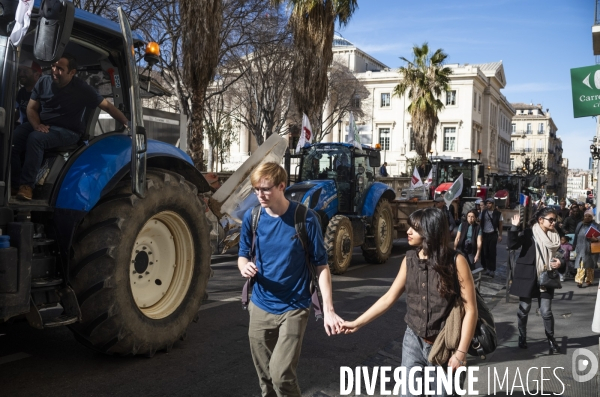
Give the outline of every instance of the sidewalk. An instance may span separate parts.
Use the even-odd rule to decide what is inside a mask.
[[[511,296],[506,304],[505,291],[508,253],[504,247],[498,246],[498,266],[495,279],[483,277],[480,290],[495,317],[498,340],[498,349],[484,360],[468,355],[468,367],[479,366],[478,379],[473,388],[478,391],[478,396],[508,396],[553,395],[569,397],[600,397],[600,370],[592,380],[584,383],[574,382],[572,371],[573,352],[579,348],[585,348],[592,352],[599,362],[599,342],[600,334],[595,334],[590,330],[598,291],[598,281],[600,270],[596,270],[596,280],[592,286],[587,288],[578,289],[572,278],[563,283],[563,288],[555,293],[552,308],[555,320],[555,337],[560,347],[560,354],[554,355],[550,354],[541,318],[537,312],[537,305],[535,301],[529,315],[527,340],[529,349],[518,349],[517,311],[518,297]],[[360,364],[367,367],[382,366],[400,367],[401,363],[403,335],[389,343],[381,350]],[[332,384],[327,389],[311,396],[339,396],[339,384]],[[379,383],[374,394],[379,395]],[[488,370],[491,375],[488,383]],[[543,378],[543,391],[541,388]]]

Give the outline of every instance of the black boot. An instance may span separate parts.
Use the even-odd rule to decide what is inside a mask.
[[[519,336],[519,339],[518,344],[519,348],[523,349],[527,349],[528,347],[525,336]]]
[[[553,335],[546,333],[550,349],[550,352],[553,354],[558,354],[559,352],[559,348],[557,343]]]

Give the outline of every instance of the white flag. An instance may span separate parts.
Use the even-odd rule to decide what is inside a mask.
[[[430,186],[433,181],[432,178],[432,172],[433,168],[432,168],[429,173],[424,184],[426,187]]]
[[[360,135],[359,137],[358,129],[355,122],[354,117],[352,112],[350,112],[349,120],[348,141],[346,142],[353,144],[353,146],[360,150],[362,150],[362,146],[360,140]]]
[[[452,202],[452,201],[460,196],[462,192],[463,188],[463,174],[461,173],[457,179],[454,182],[450,188],[444,195],[444,200],[448,207]]]
[[[306,143],[310,144],[312,140],[312,129],[307,115],[303,114],[302,124],[302,128],[297,146],[296,153],[299,153]]]
[[[410,188],[417,188],[423,186],[423,184],[418,171],[417,168],[418,167],[415,167],[412,178],[411,179],[411,183]]]
[[[12,32],[10,36],[10,40],[15,47],[18,47],[23,39],[25,34],[30,26],[30,18],[32,9],[34,4],[34,0],[20,0],[15,14],[15,24],[13,28]]]

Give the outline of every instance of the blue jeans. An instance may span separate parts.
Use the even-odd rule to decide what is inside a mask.
[[[411,368],[416,367],[420,367],[421,371],[416,372],[414,379],[420,376],[423,394],[412,395],[407,382],[407,394],[402,397],[414,397],[424,395],[426,388],[425,384],[424,367],[434,367],[435,365],[428,361],[428,357],[431,350],[432,346],[416,335],[410,327],[408,326],[404,335],[402,350],[402,366],[406,368],[407,379]],[[428,389],[437,392],[437,386],[436,373],[432,372],[434,381],[429,383]],[[442,393],[435,396],[442,397],[450,396],[453,394],[447,394],[443,385],[441,388]],[[466,378],[466,377],[461,375],[461,386]],[[418,390],[417,383],[413,382],[415,389]]]
[[[67,146],[75,144],[79,141],[80,135],[70,130],[61,127],[51,126],[48,133],[36,131],[30,123],[26,122],[16,128],[13,134],[13,138],[11,156],[11,180],[13,185],[27,185],[33,188],[36,181],[36,177],[42,163],[45,150],[63,146]]]

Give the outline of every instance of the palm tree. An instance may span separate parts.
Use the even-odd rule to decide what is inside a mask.
[[[203,170],[203,108],[206,89],[213,79],[218,61],[220,42],[220,33],[223,11],[223,0],[181,0],[179,4],[181,19],[183,64],[184,78],[190,93],[191,115],[188,119],[188,150],[197,169]]]
[[[290,24],[294,40],[295,54],[295,65],[292,71],[292,96],[300,114],[307,113],[312,125],[316,125],[318,115],[327,97],[328,83],[328,71],[333,59],[332,47],[336,20],[341,25],[347,24],[357,7],[358,0],[270,0],[276,7],[286,2],[291,9]]]
[[[411,102],[407,110],[411,114],[416,153],[422,160],[426,162],[428,152],[435,137],[435,130],[439,122],[438,113],[445,106],[439,99],[442,93],[449,90],[449,77],[452,73],[452,69],[442,66],[447,56],[441,48],[430,54],[428,44],[424,43],[421,47],[417,46],[413,47],[414,60],[412,62],[403,57],[400,58],[408,64],[400,67],[401,81],[395,88],[393,92],[393,96],[402,96],[408,90],[408,98]]]

